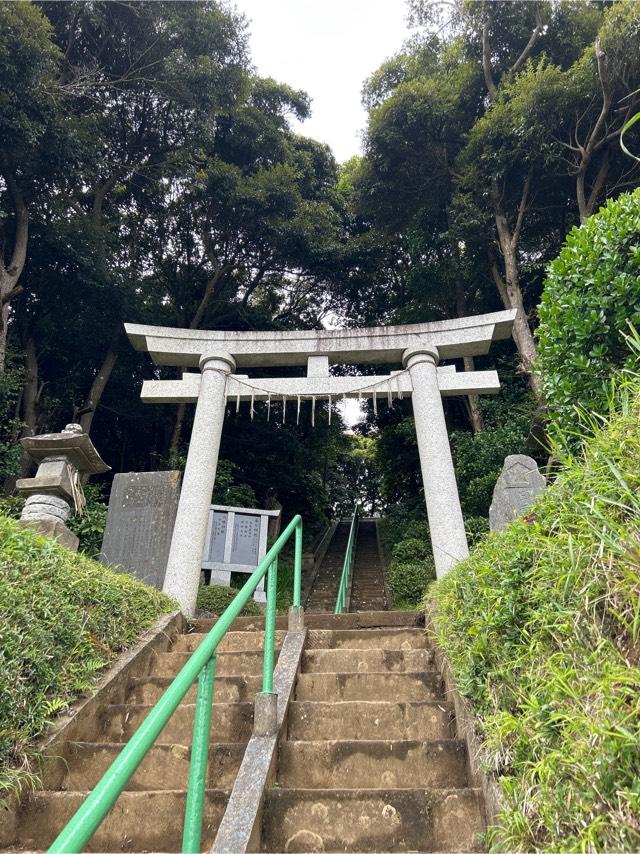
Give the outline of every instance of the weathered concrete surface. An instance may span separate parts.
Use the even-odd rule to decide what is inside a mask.
[[[266,786],[272,774],[278,741],[284,726],[298,671],[305,640],[305,632],[288,632],[274,675],[274,691],[277,697],[276,718],[273,734],[262,736],[257,732],[250,740],[227,807],[212,848],[212,852],[226,852],[232,854],[259,849],[260,827]]]
[[[189,776],[190,746],[176,743],[166,744],[159,743],[153,746],[126,786],[127,791],[152,791],[186,789]],[[78,790],[89,789],[95,786],[122,749],[122,744],[110,742],[74,742],[69,744],[64,758],[68,764],[58,787],[64,790]],[[246,744],[226,742],[210,744],[207,772],[207,787],[230,790],[233,785],[244,754]]]
[[[494,488],[491,506],[489,511],[490,527],[492,531],[500,531],[516,518],[524,514],[529,508],[535,499],[546,487],[546,480],[539,470],[536,461],[527,455],[516,454],[507,456],[504,461],[503,468]]]
[[[336,851],[445,851],[468,852],[481,850],[476,837],[484,829],[481,800],[478,791],[471,789],[445,790],[401,789],[341,790],[272,789],[269,793],[267,807],[270,817],[266,827],[265,850],[283,852]]]
[[[253,727],[253,703],[214,703],[212,712],[211,733],[211,742],[246,742],[250,738]],[[130,704],[112,704],[104,709],[104,728],[101,734],[101,740],[122,743],[127,742],[151,710],[151,706]],[[195,704],[183,704],[178,707],[160,734],[156,743],[189,745],[192,739]]]
[[[387,673],[425,670],[434,670],[432,650],[422,649],[364,649],[343,648],[339,649],[318,649],[305,652],[303,656],[303,667],[306,673],[344,673],[387,672]]]
[[[175,661],[164,665],[166,671],[176,672],[186,653],[170,651],[177,647],[192,647],[194,638],[183,641],[179,633],[187,627],[180,613],[159,621],[154,632],[114,668],[96,696],[81,703],[52,740],[45,765],[44,790],[27,798],[16,810],[0,812],[0,848],[45,850],[142,720],[146,718],[162,689],[167,687],[171,678],[154,676],[154,662],[167,661],[173,654]],[[187,694],[90,844],[86,850],[113,851],[180,851],[194,713],[195,687]],[[253,728],[253,695],[261,680],[259,674],[251,676],[239,671],[216,679],[209,758],[208,781],[202,843],[205,849],[211,845]],[[228,634],[222,659],[242,666],[259,654],[259,643],[246,628],[237,637]]]
[[[420,347],[404,351],[403,363],[409,370],[414,391],[412,401],[430,535],[437,577],[441,577],[469,553],[445,418],[437,378],[437,363],[441,355],[436,347]]]
[[[201,356],[206,353],[229,352],[240,367],[282,365],[306,365],[309,356],[327,355],[331,362],[354,363],[399,363],[404,349],[426,343],[438,347],[444,359],[487,353],[491,341],[510,337],[516,311],[509,310],[490,314],[426,323],[357,329],[298,331],[229,331],[195,330],[125,324],[126,332],[136,350],[147,351],[158,364],[182,366],[197,366]]]
[[[383,697],[406,700],[413,699],[436,699],[441,696],[442,684],[440,675],[434,671],[405,672],[399,673],[366,673],[351,672],[347,673],[311,673],[303,672],[298,679],[296,694],[297,699],[320,700],[331,698],[342,700],[369,700],[374,697]]]
[[[175,471],[119,473],[115,475],[111,491],[105,531],[99,560],[106,565],[120,568],[146,583],[158,589],[162,589],[180,491],[180,472]]]
[[[52,517],[46,518],[42,517],[30,517],[18,519],[18,526],[28,528],[43,536],[49,537],[54,539],[62,546],[73,552],[78,552],[79,539],[66,525],[62,520]]]
[[[210,350],[198,360],[202,372],[200,394],[196,408],[187,458],[164,581],[163,590],[178,602],[183,612],[188,616],[194,616],[201,571],[201,564],[209,512],[215,480],[226,402],[225,391],[228,374],[236,367],[232,357],[223,351]]]
[[[305,647],[306,652],[316,649],[322,650],[337,649],[356,649],[380,651],[385,650],[399,650],[426,649],[426,642],[424,634],[412,628],[397,628],[373,629],[321,629],[315,628],[309,630]]]
[[[236,650],[217,654],[216,675],[224,676],[237,674],[250,675],[255,675],[262,672],[263,652],[254,648],[249,650]],[[168,652],[157,656],[148,675],[152,674],[159,677],[175,676],[188,660],[191,654],[190,652]],[[280,648],[277,644],[275,651],[276,661]]]
[[[223,703],[233,703],[252,702],[256,693],[260,690],[262,683],[262,676],[257,674],[252,676],[239,675],[215,676],[214,702]],[[128,692],[125,697],[125,702],[146,705],[154,704],[171,683],[174,677],[162,677],[148,676],[129,679]],[[195,703],[198,689],[197,683],[193,684],[183,699],[183,704]]]
[[[122,851],[151,851],[158,852],[181,851],[182,821],[176,818],[184,815],[186,800],[186,791],[124,791],[84,850],[89,852]],[[53,840],[52,828],[61,828],[65,825],[88,795],[88,791],[38,793],[33,795],[26,806],[21,827],[20,848],[32,851],[42,849],[42,839]],[[228,792],[209,789],[205,793],[203,828],[203,839],[210,839],[223,813],[228,797]]]
[[[337,615],[330,613],[305,613],[305,627],[311,630],[342,630],[412,627],[424,626],[424,614],[413,611],[383,611],[379,612],[362,612]],[[232,631],[255,630],[263,629],[264,617],[240,617],[235,620],[232,626]],[[201,631],[207,631],[215,624],[217,617],[197,619],[194,625]],[[287,629],[288,616],[282,615],[276,618],[276,628],[281,629]]]
[[[397,787],[402,788],[464,788],[467,784],[467,756],[465,743],[454,739],[425,741],[421,740],[388,740],[354,740],[290,741],[282,743],[279,753],[279,784],[286,788],[323,788],[356,789]]]
[[[388,606],[388,602],[384,569],[378,546],[377,529],[377,523],[375,519],[362,518],[359,523],[355,557],[353,565],[351,591],[349,606],[349,611],[374,611],[385,610]]]
[[[451,737],[449,710],[442,701],[425,701],[422,694],[421,699],[413,701],[380,701],[364,700],[347,702],[323,701],[305,701],[297,700],[291,704],[289,715],[289,738],[293,740],[356,740],[445,739]]]

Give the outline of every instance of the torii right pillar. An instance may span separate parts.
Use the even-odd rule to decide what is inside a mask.
[[[412,398],[416,432],[430,533],[437,577],[440,578],[469,554],[464,524],[437,374],[439,354],[435,347],[427,345],[406,350],[403,355],[403,365],[409,370],[412,386]]]

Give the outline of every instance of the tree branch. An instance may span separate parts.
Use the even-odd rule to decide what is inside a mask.
[[[485,82],[491,101],[496,100],[498,93],[493,77],[491,65],[490,46],[488,30],[488,21],[484,21],[482,31],[482,60]]]

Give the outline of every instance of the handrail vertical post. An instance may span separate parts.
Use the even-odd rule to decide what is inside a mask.
[[[215,673],[216,665],[216,654],[214,653],[202,669],[198,678],[198,688],[194,721],[189,776],[183,833],[182,854],[193,854],[200,851],[203,811],[206,785]]]
[[[272,693],[273,679],[275,635],[276,613],[277,585],[278,557],[277,556],[269,567],[267,581],[267,597],[265,621],[264,653],[263,660],[263,680],[262,693]]]
[[[302,523],[297,525],[295,532],[295,546],[294,569],[294,578],[293,607],[301,607],[301,586],[302,564]]]

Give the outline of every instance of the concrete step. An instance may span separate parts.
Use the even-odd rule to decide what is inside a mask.
[[[299,700],[333,701],[340,700],[375,700],[379,698],[394,698],[394,700],[434,700],[442,698],[442,678],[436,671],[422,671],[416,672],[406,671],[401,673],[368,672],[360,673],[302,673],[297,679],[295,697]]]
[[[484,831],[480,791],[472,789],[430,790],[421,789],[361,790],[273,789],[268,793],[264,821],[263,850],[285,852],[442,851],[468,852],[482,850],[476,835]]]
[[[190,748],[181,744],[161,744],[153,746],[127,785],[127,790],[139,791],[146,790],[187,789],[190,757]],[[82,790],[94,787],[122,750],[123,745],[115,743],[72,742],[67,745],[64,774],[59,789],[64,790]],[[221,790],[230,791],[234,782],[247,745],[243,743],[225,743],[210,745],[207,773],[207,785]]]
[[[181,851],[183,820],[186,801],[186,791],[124,791],[120,796],[84,850],[91,852],[119,852],[123,851],[154,852],[166,852]],[[18,836],[23,850],[41,850],[48,847],[88,795],[88,791],[40,792],[32,795],[22,809]],[[204,806],[202,844],[205,850],[211,845],[225,809],[228,797],[227,792],[207,789]]]
[[[262,685],[262,675],[246,676],[235,676],[216,676],[214,687],[214,703],[225,703],[252,702],[257,692],[261,691]],[[153,677],[130,678],[126,691],[125,701],[136,704],[155,704],[172,681],[172,677]],[[185,695],[183,703],[195,703],[197,694],[198,686],[196,681]]]
[[[332,613],[325,613],[305,614],[305,626],[310,629],[364,629],[388,627],[417,627],[424,626],[424,615],[416,611],[380,611],[376,612],[348,613],[337,615]],[[233,631],[261,631],[264,627],[264,616],[258,617],[238,617],[231,627]],[[194,629],[201,632],[206,632],[214,625],[218,617],[197,619],[194,623]],[[276,628],[281,629],[287,629],[287,615],[279,615],[276,621]]]
[[[217,655],[216,676],[243,675],[255,675],[262,672],[263,660],[263,652],[259,650],[251,651],[224,652]],[[150,658],[148,675],[159,677],[171,677],[176,675],[189,659],[192,653],[188,652],[168,652],[159,654],[154,658]],[[275,652],[275,660],[276,662],[281,648],[277,646]]]
[[[333,630],[309,629],[305,649],[404,649],[424,649],[428,648],[427,636],[424,630],[404,627],[396,628],[391,627],[380,629],[337,629]]]
[[[224,636],[217,647],[218,654],[230,652],[247,651],[262,651],[264,644],[264,631],[231,631]],[[206,637],[206,633],[193,632],[188,634],[178,635],[172,647],[170,652],[193,652]],[[276,635],[276,645],[281,646],[286,634],[285,630],[277,630]]]
[[[398,740],[285,741],[280,745],[278,783],[286,788],[317,788],[322,789],[345,788],[353,789],[362,788],[464,788],[467,784],[466,744],[461,740],[447,739],[434,741]]]
[[[301,665],[303,673],[337,673],[341,674],[374,672],[379,673],[404,673],[408,671],[426,671],[434,669],[434,655],[431,650],[421,649],[400,650],[396,649],[316,649],[303,653]]]
[[[214,704],[213,708],[211,730],[211,740],[216,743],[225,742],[247,742],[251,734],[253,725],[253,702],[227,703]],[[104,731],[100,740],[119,743],[128,741],[153,706],[147,705],[124,704],[106,706],[104,714]],[[157,744],[170,744],[191,745],[195,704],[186,704],[178,707],[158,737]]]
[[[431,701],[409,702],[362,701],[352,702],[311,702],[296,700],[290,704],[288,723],[288,739],[313,741],[320,740],[413,740],[418,739],[426,741],[452,738],[451,711],[447,705]]]

